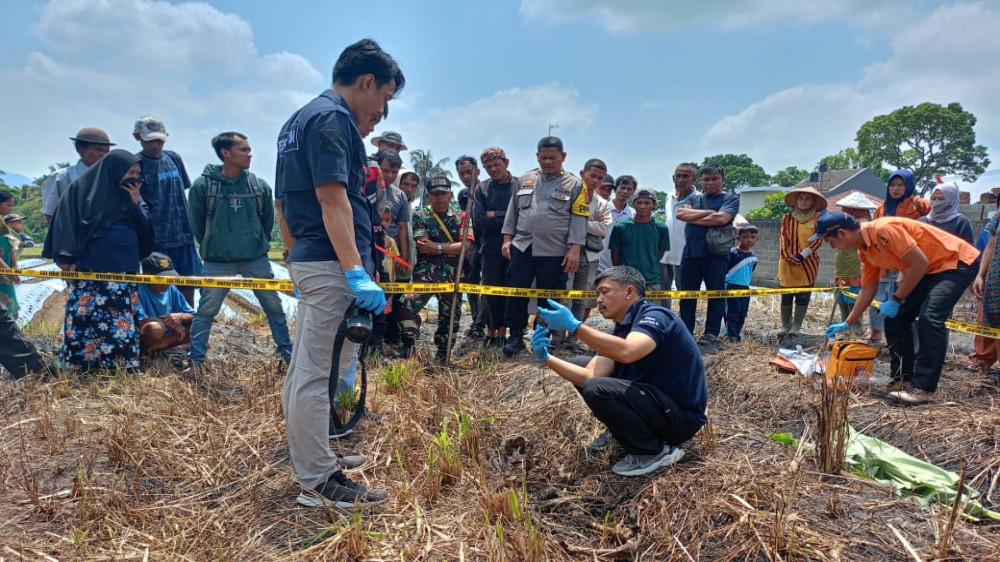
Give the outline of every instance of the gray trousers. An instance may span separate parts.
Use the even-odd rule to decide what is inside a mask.
[[[338,261],[293,262],[290,267],[291,277],[299,291],[299,307],[296,322],[296,334],[282,397],[282,401],[286,419],[286,433],[295,482],[310,489],[324,483],[337,469],[337,456],[329,446],[329,431],[330,409],[329,382],[334,341],[339,326],[348,307],[355,299]],[[353,359],[356,345],[345,339],[338,369],[341,374]]]

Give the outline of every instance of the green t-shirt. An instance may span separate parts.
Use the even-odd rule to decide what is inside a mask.
[[[659,258],[660,252],[667,252],[670,248],[668,227],[662,222],[655,220],[645,223],[638,223],[631,219],[627,219],[614,225],[609,242],[609,247],[612,252],[620,251],[619,265],[626,265],[636,268],[643,276],[647,284],[657,284],[661,283]]]

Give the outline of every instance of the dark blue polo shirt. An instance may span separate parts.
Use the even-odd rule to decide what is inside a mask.
[[[700,351],[693,337],[678,317],[668,309],[641,299],[632,305],[621,323],[616,324],[611,334],[623,338],[633,331],[645,334],[654,340],[656,347],[652,352],[641,359],[629,364],[614,362],[614,377],[632,382],[653,385],[671,398],[682,410],[685,417],[695,430],[706,423],[707,388]]]
[[[275,184],[275,197],[281,200],[284,219],[296,242],[288,258],[291,262],[329,261],[338,259],[327,234],[315,188],[323,183],[338,182],[347,184],[347,193],[353,214],[355,241],[366,270],[370,275],[374,274],[372,226],[375,222],[374,208],[363,192],[367,162],[363,141],[350,110],[341,96],[332,90],[327,90],[296,112],[283,126],[278,139]]]
[[[704,195],[690,196],[684,200],[695,209],[710,209],[714,211],[722,211],[731,215],[734,219],[738,213],[740,200],[738,195],[724,192],[714,195]],[[707,251],[706,238],[709,227],[688,223],[685,227],[685,237],[686,243],[682,258],[692,258],[715,257],[728,260],[728,256],[711,256]]]

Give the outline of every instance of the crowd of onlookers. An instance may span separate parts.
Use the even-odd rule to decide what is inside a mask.
[[[43,182],[43,213],[51,224],[41,253],[67,271],[185,276],[274,277],[268,253],[276,224],[299,303],[294,343],[278,293],[254,290],[267,319],[276,349],[289,366],[282,397],[290,457],[303,506],[348,506],[382,502],[389,494],[348,479],[341,470],[361,466],[365,458],[336,456],[328,441],[344,434],[330,415],[337,389],[352,386],[361,342],[354,337],[372,315],[367,348],[374,355],[412,356],[420,339],[421,311],[437,297],[437,326],[433,338],[439,360],[450,354],[463,306],[454,292],[385,294],[379,283],[475,283],[502,288],[597,289],[594,300],[540,301],[529,343],[536,359],[576,386],[586,405],[609,430],[590,445],[595,450],[617,441],[627,454],[612,470],[630,477],[679,461],[685,443],[705,422],[707,395],[701,352],[725,341],[741,341],[749,297],[708,299],[703,327],[696,339],[697,299],[681,299],[676,315],[669,300],[647,302],[646,290],[744,289],[750,287],[759,232],[739,216],[740,197],[725,190],[726,172],[721,165],[681,163],[674,169],[660,222],[658,194],[627,174],[612,176],[605,161],[591,157],[573,174],[562,139],[547,135],[536,144],[537,167],[515,175],[503,147],[490,147],[454,162],[462,188],[455,198],[451,180],[442,173],[423,178],[403,167],[404,138],[391,130],[373,138],[374,156],[363,141],[388,114],[389,103],[406,83],[393,58],[369,39],[347,47],[333,68],[333,85],[294,113],[279,131],[274,189],[250,170],[252,154],[249,138],[235,131],[219,133],[210,141],[220,163],[210,163],[192,180],[179,153],[164,149],[169,136],[162,120],[147,114],[134,123],[138,152],[116,149],[105,131],[87,126],[71,138],[81,159]],[[800,289],[781,296],[779,337],[800,334],[819,271],[819,248],[825,240],[835,249],[835,279],[858,297],[838,296],[843,321],[827,327],[827,336],[862,338],[861,316],[869,314],[869,341],[887,343],[895,386],[889,397],[903,404],[925,404],[936,390],[947,343],[946,320],[966,287],[982,298],[981,322],[1000,326],[1000,253],[995,252],[1000,213],[991,218],[975,249],[971,225],[958,211],[958,188],[952,184],[937,185],[927,200],[915,196],[915,177],[906,169],[890,174],[884,204],[840,199],[841,211],[829,212],[823,194],[808,186],[789,190],[780,229],[779,286]],[[229,290],[166,285],[70,280],[58,368],[140,371],[143,352],[178,353],[189,378],[200,379],[208,359],[210,332]],[[462,339],[514,356],[526,349],[529,298],[468,294],[471,322]],[[0,363],[16,377],[51,370],[17,327],[16,275],[0,276]],[[18,268],[17,250],[34,242],[23,231],[23,217],[12,215],[13,195],[0,190],[0,267]],[[997,358],[994,339],[978,338],[972,361],[986,374]],[[605,334],[583,323],[594,309],[615,325]],[[549,354],[558,346],[578,356],[568,362]]]
[[[516,176],[502,147],[488,147],[476,157],[463,155],[454,161],[461,188],[455,198],[451,180],[443,176],[423,178],[402,166],[406,145],[399,133],[388,131],[371,139],[376,150],[365,164],[378,218],[375,230],[380,280],[401,283],[453,282],[461,266],[461,281],[489,286],[592,290],[596,276],[613,265],[630,265],[642,273],[648,290],[747,289],[756,263],[757,230],[739,215],[739,197],[724,190],[725,170],[721,166],[680,163],[671,176],[675,188],[661,199],[631,175],[612,176],[603,160],[587,159],[577,174],[565,170],[566,152],[560,139],[546,136],[537,145],[538,167]],[[269,185],[249,171],[252,153],[246,136],[228,131],[211,140],[221,164],[208,164],[192,183],[180,154],[163,149],[168,137],[164,123],[151,115],[136,120],[133,136],[142,149],[133,154],[117,149],[103,130],[86,126],[72,138],[80,161],[49,176],[43,186],[43,212],[51,227],[44,252],[63,268],[84,271],[273,278],[267,254],[276,219],[286,240],[285,258],[293,243]],[[138,369],[140,352],[160,351],[187,356],[187,374],[197,376],[206,360],[210,330],[228,289],[202,288],[197,308],[192,288],[79,281],[71,283],[60,363],[71,370],[94,367]],[[929,201],[915,196],[915,180],[908,170],[899,170],[890,176],[884,204],[857,195],[840,200],[839,208],[861,222],[888,215],[918,219],[974,242],[971,224],[958,211],[958,187],[943,183],[933,190]],[[437,326],[433,339],[439,359],[445,356],[449,330],[456,330],[463,310],[452,293],[391,295],[383,314],[377,315],[369,352],[381,356],[412,356],[420,333],[421,312],[433,296],[437,297]],[[779,226],[779,286],[794,288],[815,286],[822,239],[812,239],[817,218],[826,213],[826,198],[810,186],[786,192],[787,213]],[[514,355],[525,349],[529,298],[466,295],[472,319],[463,341]],[[722,338],[739,342],[750,298],[709,299],[699,344],[712,346]],[[0,266],[16,267],[18,249],[36,244],[24,230],[23,216],[12,214],[13,196],[0,191]],[[269,323],[278,353],[289,360],[293,347],[279,297],[272,291],[255,291]],[[781,295],[779,336],[800,334],[811,292]],[[857,251],[836,250],[834,281],[858,292],[862,272]],[[1000,325],[1000,295],[986,282],[981,321]],[[867,335],[855,324],[851,336],[884,343],[884,319],[872,307]],[[0,300],[16,318],[15,276],[0,277]],[[989,338],[977,338],[974,365],[992,365],[996,353]],[[898,271],[889,269],[879,281],[877,300],[888,300],[898,283]],[[696,331],[696,300],[682,299],[678,314],[689,331]],[[577,353],[585,350],[572,334],[554,334],[553,346]],[[574,316],[584,322],[596,305],[593,300],[575,299],[570,305]],[[996,217],[992,218],[978,245],[991,259]],[[853,300],[838,295],[842,318],[847,318]],[[653,218],[659,207],[665,220]]]

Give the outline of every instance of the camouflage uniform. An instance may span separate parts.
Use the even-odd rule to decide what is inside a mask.
[[[446,348],[449,328],[448,323],[451,313],[453,292],[436,294],[416,294],[403,296],[399,313],[401,336],[404,346],[412,346],[419,335],[421,320],[419,313],[433,295],[438,297],[438,326],[434,336],[434,342],[440,351]],[[412,223],[414,239],[426,237],[433,243],[448,244],[460,240],[463,213],[450,209],[440,218],[448,230],[450,237],[445,234],[430,208],[422,208],[414,213]],[[419,253],[413,274],[413,283],[427,283],[454,282],[459,258],[457,255],[431,254]],[[461,311],[461,302],[457,300],[454,321],[454,328],[458,329]]]

